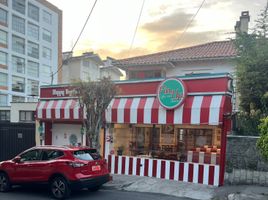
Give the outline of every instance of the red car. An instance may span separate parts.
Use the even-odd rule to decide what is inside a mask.
[[[46,146],[40,146],[38,147],[34,147],[23,152],[11,160],[0,162],[0,192],[6,192],[10,189],[12,185],[16,185],[32,183],[45,183],[49,184],[52,195],[57,199],[63,199],[68,197],[72,189],[79,189],[86,188],[97,191],[102,185],[110,180],[110,177],[106,161],[102,159],[95,149],[84,147]]]

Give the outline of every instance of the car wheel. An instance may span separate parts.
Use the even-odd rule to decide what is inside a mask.
[[[10,190],[11,185],[9,179],[9,177],[4,173],[0,173],[0,192],[6,192]]]
[[[55,177],[51,182],[50,186],[51,192],[54,198],[59,199],[64,199],[68,197],[69,197],[70,193],[70,189],[69,185],[66,180],[65,178],[61,177]]]
[[[96,187],[87,188],[91,191],[94,192],[98,191],[101,187],[102,186],[94,186]]]

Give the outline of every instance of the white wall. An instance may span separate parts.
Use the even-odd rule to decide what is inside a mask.
[[[19,122],[19,112],[22,111],[35,111],[37,106],[37,102],[23,102],[21,103],[11,103],[11,107],[10,120],[12,122]]]
[[[82,125],[64,124],[53,124],[52,127],[52,145],[70,145],[69,138],[72,134],[74,134],[78,137],[77,138],[78,143],[82,143],[81,132],[80,134],[81,126]]]

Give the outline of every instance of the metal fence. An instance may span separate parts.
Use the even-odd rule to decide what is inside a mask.
[[[35,146],[35,124],[19,123],[0,123],[0,161],[10,159],[17,155],[19,153],[27,149],[28,148]]]

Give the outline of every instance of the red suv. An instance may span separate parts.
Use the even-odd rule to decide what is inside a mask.
[[[54,146],[41,146],[39,147],[34,147],[23,152],[11,160],[0,162],[0,192],[6,192],[14,185],[29,183],[49,183],[51,194],[57,199],[63,199],[68,197],[72,189],[77,189],[88,188],[91,190],[98,190],[100,186],[109,181],[110,177],[106,161],[102,159],[95,149],[93,149],[86,147],[76,147]]]

